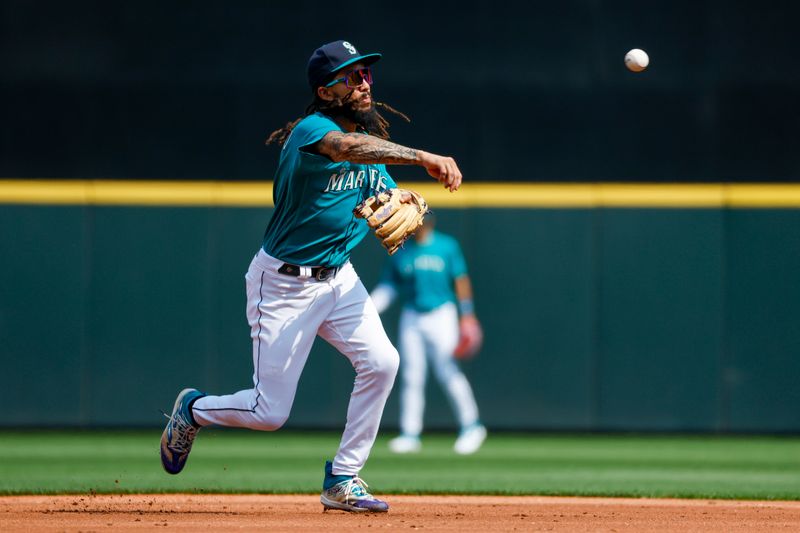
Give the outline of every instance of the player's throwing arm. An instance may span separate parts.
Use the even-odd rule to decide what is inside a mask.
[[[418,165],[424,167],[429,174],[452,192],[456,191],[460,186],[462,181],[462,174],[456,162],[452,157],[442,156],[421,150],[406,147],[377,137],[364,135],[356,133],[346,133],[331,131],[318,144],[319,152],[334,161],[348,161],[356,163],[375,164]]]

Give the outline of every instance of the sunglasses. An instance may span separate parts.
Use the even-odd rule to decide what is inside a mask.
[[[360,87],[365,80],[369,86],[373,83],[371,71],[367,66],[362,68],[356,69],[346,72],[343,77],[336,79],[324,86],[327,87],[331,87],[337,83],[344,82],[346,87],[350,89],[354,89]]]

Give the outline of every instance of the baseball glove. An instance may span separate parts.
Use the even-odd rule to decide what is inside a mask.
[[[468,359],[475,356],[482,346],[483,340],[483,330],[478,320],[472,315],[461,317],[459,327],[459,341],[453,355],[458,359]]]
[[[394,188],[370,197],[359,204],[353,211],[357,217],[365,219],[389,254],[393,255],[408,238],[412,235],[422,226],[424,217],[429,211],[426,201],[417,192],[405,189]],[[410,200],[406,202],[402,201],[410,196]]]

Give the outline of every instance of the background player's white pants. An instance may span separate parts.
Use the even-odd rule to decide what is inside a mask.
[[[417,436],[422,432],[425,401],[424,395],[427,370],[427,355],[431,362],[436,376],[450,402],[462,429],[478,422],[478,410],[471,387],[453,357],[453,353],[458,341],[459,331],[457,310],[455,304],[447,303],[429,312],[421,313],[405,307],[401,314],[399,327],[401,362],[401,411],[400,420],[401,432],[406,435]]]
[[[357,475],[368,457],[376,436],[384,407],[398,369],[399,357],[384,330],[378,314],[357,274],[348,262],[334,278],[324,281],[292,277],[276,272],[283,263],[261,251],[254,258],[246,275],[247,297],[247,313],[253,341],[254,387],[227,396],[207,396],[195,401],[192,411],[196,421],[203,426],[213,424],[270,431],[280,428],[289,416],[299,379],[315,338],[318,334],[348,358],[356,371],[356,377],[348,408],[346,425],[339,449],[333,461],[333,474]]]

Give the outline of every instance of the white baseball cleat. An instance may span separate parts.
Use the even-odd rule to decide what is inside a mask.
[[[477,423],[462,430],[454,445],[454,451],[459,454],[464,455],[473,454],[479,450],[486,438],[487,434],[486,428],[481,423]]]
[[[421,449],[421,442],[418,436],[401,435],[389,441],[389,448],[394,453],[401,454],[418,453]]]

